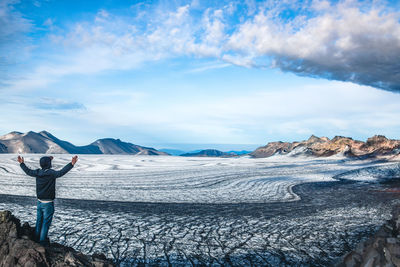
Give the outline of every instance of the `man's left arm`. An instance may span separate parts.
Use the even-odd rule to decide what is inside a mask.
[[[71,162],[67,164],[64,168],[58,171],[55,171],[55,178],[58,178],[64,175],[71,170],[76,163],[78,159],[78,157],[76,156],[74,156],[71,161]]]

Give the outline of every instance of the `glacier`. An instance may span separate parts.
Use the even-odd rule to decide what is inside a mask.
[[[398,163],[369,160],[351,160],[337,156],[325,158],[294,157],[279,155],[268,158],[254,159],[246,157],[234,158],[190,158],[167,156],[80,155],[80,159],[72,171],[57,181],[56,213],[50,233],[51,240],[73,247],[86,253],[102,252],[122,266],[133,266],[143,264],[192,266],[201,264],[218,266],[233,265],[312,266],[326,266],[351,249],[362,239],[374,232],[381,223],[390,217],[390,207],[398,202],[395,196],[379,190],[391,185],[377,183],[383,177],[396,179]],[[34,225],[35,215],[35,180],[23,173],[16,161],[16,155],[2,154],[0,158],[0,209],[7,209],[29,223]],[[54,155],[53,166],[57,169],[69,162],[72,155]],[[40,154],[24,155],[26,164],[32,168],[37,167]]]

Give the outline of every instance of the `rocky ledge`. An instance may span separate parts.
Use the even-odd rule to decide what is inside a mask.
[[[111,260],[109,260],[102,254],[94,254],[91,256],[85,255],[76,251],[72,248],[61,245],[53,242],[50,247],[44,247],[37,243],[33,240],[34,230],[28,223],[25,223],[21,226],[20,220],[15,217],[8,211],[0,211],[0,267],[8,266],[86,266],[103,267],[114,266]]]
[[[400,266],[400,206],[396,206],[393,210],[392,215],[392,219],[388,221],[379,229],[375,235],[366,241],[359,244],[354,251],[352,251],[344,256],[336,266],[338,267],[379,266]]]

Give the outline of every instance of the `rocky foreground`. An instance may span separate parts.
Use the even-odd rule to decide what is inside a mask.
[[[349,137],[336,136],[332,139],[325,137],[317,137],[313,135],[307,140],[299,142],[271,142],[266,145],[255,150],[250,155],[257,158],[273,156],[278,154],[283,155],[288,154],[294,156],[303,155],[321,157],[325,157],[339,154],[348,157],[369,158],[382,156],[391,157],[399,157],[400,149],[400,140],[389,139],[381,135],[376,135],[370,138],[368,138],[366,142],[355,140]]]
[[[378,231],[375,235],[366,241],[358,245],[355,250],[344,256],[341,262],[336,265],[338,267],[379,266],[400,266],[400,206],[396,206],[392,213],[392,219],[386,222]]]
[[[34,229],[27,223],[21,226],[20,221],[8,211],[0,211],[0,267],[19,266],[83,266],[104,267],[113,266],[115,265],[102,254],[94,254],[91,256],[85,255],[69,247],[54,243],[51,244],[51,247],[46,248],[37,243],[33,239]]]

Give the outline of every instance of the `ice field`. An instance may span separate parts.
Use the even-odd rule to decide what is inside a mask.
[[[141,202],[186,203],[258,203],[294,201],[300,199],[291,191],[294,185],[307,182],[332,181],[333,176],[363,167],[372,166],[377,167],[385,164],[376,164],[369,162],[347,161],[340,159],[316,159],[281,157],[275,157],[262,159],[240,158],[192,158],[165,156],[115,156],[81,155],[78,165],[65,176],[57,180],[57,197],[79,199]],[[0,194],[9,194],[35,196],[35,179],[27,177],[20,168],[15,155],[0,155]],[[71,155],[56,155],[53,164],[55,169],[60,169],[70,161]],[[27,166],[33,169],[38,168],[39,155],[29,155],[24,157]]]
[[[398,202],[397,195],[380,192],[394,184],[380,183],[386,179],[398,177],[399,164],[373,161],[348,160],[340,157],[324,158],[309,158],[275,157],[261,159],[241,158],[191,158],[163,156],[149,156],[81,155],[76,167],[69,173],[57,181],[56,212],[50,234],[51,240],[71,246],[86,253],[102,252],[122,266],[155,265],[200,266],[204,265],[221,266],[325,266],[331,264],[374,231],[390,216],[391,205]],[[16,155],[2,154],[0,158],[0,209],[7,209],[32,225],[35,220],[35,180],[23,173],[16,160]],[[59,169],[69,162],[73,155],[54,155],[53,168]],[[32,168],[37,168],[40,155],[25,155],[25,163]]]

